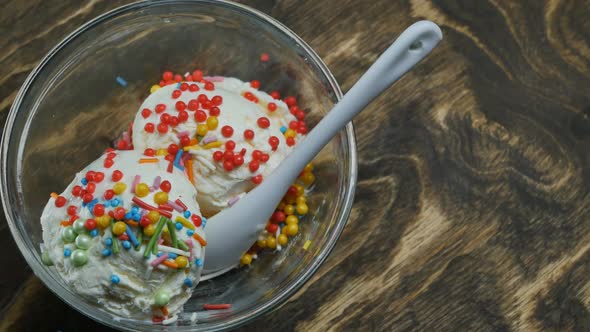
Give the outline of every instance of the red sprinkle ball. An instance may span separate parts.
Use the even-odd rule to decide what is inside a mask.
[[[114,162],[112,159],[105,159],[103,163],[103,164],[105,168],[109,168],[113,166]],[[120,141],[119,143],[123,142],[124,141]]]
[[[271,102],[272,103],[268,103],[267,107],[270,112],[272,112],[276,111],[277,107],[277,105],[276,104]]]
[[[143,118],[147,118],[151,115],[151,111],[148,108],[144,108],[141,113]]]
[[[214,106],[218,106],[222,104],[223,100],[224,99],[220,96],[216,95],[217,96],[212,97],[211,102]]]
[[[146,123],[145,127],[144,125],[144,130],[149,133],[153,133],[155,129],[155,127],[153,123]]]
[[[193,80],[199,82],[202,80],[203,80],[203,72],[200,70],[195,70],[194,72],[193,70],[192,76]]]
[[[213,154],[213,159],[218,162],[222,160],[224,155],[222,151],[215,151]]]
[[[253,139],[255,135],[254,131],[250,129],[246,129],[244,132],[244,138],[247,140],[251,140]]]
[[[168,81],[172,80],[173,76],[173,73],[169,71],[165,71],[162,76],[162,78],[164,81]]]
[[[226,125],[222,127],[221,130],[223,136],[228,138],[232,136],[234,131],[232,127],[228,125]]]
[[[163,123],[159,123],[157,127],[158,131],[160,134],[164,134],[168,132],[168,128],[167,124]]]
[[[219,116],[220,114],[220,109],[218,107],[214,106],[209,109],[209,115],[212,116]]]
[[[189,146],[190,144],[190,139],[189,137],[185,135],[180,138],[180,144],[183,146]]]
[[[253,93],[249,92],[245,92],[244,95],[245,98],[250,101],[256,103],[258,103],[259,100]]]
[[[111,178],[113,182],[117,182],[121,180],[123,176],[123,173],[119,170],[114,170],[111,176]]]
[[[266,53],[262,53],[260,56],[260,61],[263,62],[268,62],[270,60],[270,56]]]
[[[165,111],[166,109],[166,105],[164,104],[157,104],[155,108],[156,113],[161,113]]]
[[[194,225],[197,227],[200,227],[202,223],[202,219],[199,215],[195,214],[194,213],[191,217],[192,220]]]
[[[165,180],[160,183],[160,189],[165,192],[170,192],[171,188],[171,183],[169,181]]]
[[[276,100],[280,99],[281,96],[279,92],[277,91],[274,91],[270,92],[271,97],[274,97],[272,98]]]
[[[260,81],[256,80],[252,80],[250,83],[250,86],[255,89],[258,89],[260,86]]]
[[[260,117],[257,121],[258,126],[264,129],[270,127],[270,120],[268,118],[264,117]]]
[[[271,136],[268,141],[273,151],[276,150],[280,142],[278,137],[274,136]]]
[[[297,104],[296,98],[292,96],[289,96],[285,98],[284,101],[289,107],[294,106]]]
[[[258,175],[257,175],[252,178],[252,182],[256,184],[260,184],[262,182],[263,178],[261,174],[260,174]]]
[[[59,208],[63,207],[67,202],[67,200],[66,198],[62,196],[58,196],[55,201],[55,206]]]
[[[200,122],[205,122],[207,118],[207,114],[202,110],[197,110],[195,113],[194,118],[195,116],[195,121]]]

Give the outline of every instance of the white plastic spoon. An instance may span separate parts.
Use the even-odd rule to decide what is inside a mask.
[[[205,230],[208,244],[206,248],[203,275],[201,280],[207,280],[223,273],[238,265],[241,256],[254,243],[287,190],[305,166],[338,132],[373,100],[429,54],[442,38],[442,32],[437,25],[429,21],[420,21],[407,28],[398,38],[377,60],[341,100],[309,133],[262,183],[247,194],[231,207],[226,209],[209,219]]]

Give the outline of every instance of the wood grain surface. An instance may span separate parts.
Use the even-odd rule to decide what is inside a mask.
[[[396,331],[590,331],[590,153],[590,1],[576,0],[433,0],[392,1],[388,0],[256,0],[243,2],[268,13],[295,31],[319,53],[346,91],[405,27],[418,19],[430,19],[441,25],[446,39],[430,57],[355,119],[360,160],[358,189],[351,218],[335,250],[314,277],[283,307],[241,329],[267,331],[377,330]],[[96,0],[0,0],[0,122],[4,122],[13,99],[28,74],[53,45],[86,21],[128,1]],[[3,216],[0,222],[0,267],[0,331],[90,331],[107,330],[62,303],[33,275],[16,248]]]

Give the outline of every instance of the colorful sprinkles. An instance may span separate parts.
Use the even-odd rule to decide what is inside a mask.
[[[124,175],[120,170],[114,169],[117,153],[115,149],[107,149],[103,163],[107,173],[89,171],[72,190],[73,199],[81,199],[83,208],[89,211],[92,217],[80,219],[81,212],[64,197],[51,192],[55,206],[67,210],[59,224],[63,227],[62,238],[66,244],[63,255],[70,259],[75,266],[83,266],[89,260],[86,252],[94,238],[100,238],[102,260],[132,249],[138,251],[144,248],[143,257],[150,262],[144,275],[149,276],[153,270],[166,270],[183,271],[188,268],[203,266],[203,259],[192,257],[193,245],[207,246],[207,242],[195,231],[197,227],[205,228],[207,219],[191,212],[180,198],[170,197],[171,184],[158,176],[149,182],[137,174],[130,185],[121,181]],[[176,101],[170,105],[158,104],[152,109],[143,109],[140,114],[146,119],[157,114],[157,120],[146,124],[144,129],[147,134],[154,135],[166,134],[181,124],[194,119],[197,131],[192,137],[190,131],[186,130],[176,133],[177,140],[166,149],[146,149],[142,157],[137,160],[138,164],[154,164],[166,159],[166,172],[172,173],[174,168],[184,171],[191,183],[196,183],[191,152],[197,150],[210,150],[214,161],[225,171],[229,173],[244,166],[252,174],[251,181],[256,185],[264,181],[260,171],[282,143],[292,147],[308,131],[305,121],[305,112],[299,108],[295,97],[288,96],[282,100],[296,119],[279,129],[282,135],[272,136],[265,142],[267,152],[255,149],[236,149],[235,139],[239,136],[248,141],[256,139],[255,130],[265,130],[271,126],[272,113],[278,112],[277,102],[263,102],[255,92],[263,85],[258,79],[250,81],[251,90],[243,93],[245,99],[262,107],[267,114],[258,118],[254,127],[238,132],[231,126],[219,121],[222,112],[223,98],[217,94],[210,98],[201,90],[216,91],[215,84],[224,81],[224,77],[205,77],[201,70],[181,75],[167,71],[163,73],[161,82],[150,87],[150,94],[167,85],[174,85],[175,89],[171,95]],[[299,220],[309,212],[306,193],[315,181],[313,167],[310,163],[303,170],[295,183],[290,187],[256,243],[241,258],[240,265],[250,265],[261,250],[279,250],[299,233]],[[154,294],[154,304],[157,309],[152,319],[154,323],[174,322],[175,317],[169,317],[166,306],[170,300],[170,291],[163,289]],[[115,144],[119,150],[133,150],[131,126]],[[222,310],[231,308],[231,304],[204,304],[203,310]],[[112,182],[112,186],[103,193],[96,192],[96,185],[105,179]],[[186,102],[177,99],[185,93],[194,93],[194,98]],[[109,281],[114,286],[122,282],[118,275],[112,274]],[[123,201],[120,195],[125,192],[134,194],[130,202]],[[228,199],[228,207],[234,204],[242,197],[238,195]],[[117,75],[116,82],[125,88],[129,83]],[[260,62],[270,62],[270,56],[264,52],[260,56]],[[182,284],[187,287],[193,287],[193,281],[187,277]],[[276,100],[281,99],[281,93],[274,91],[269,94]],[[310,247],[311,241],[307,240],[303,247],[304,251]],[[183,241],[178,236],[183,233],[190,238]],[[153,193],[153,202],[146,198]],[[213,133],[219,126],[219,134]]]

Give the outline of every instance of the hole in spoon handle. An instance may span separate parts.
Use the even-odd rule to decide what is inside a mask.
[[[439,27],[435,23],[428,21],[419,21],[407,28],[394,42],[377,60],[369,69],[351,90],[358,88],[362,89],[369,102],[395,82],[430,53],[435,46],[439,43],[442,38],[442,33]]]

